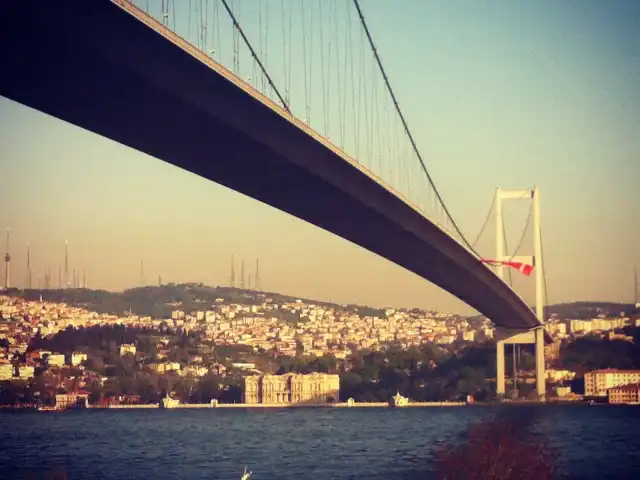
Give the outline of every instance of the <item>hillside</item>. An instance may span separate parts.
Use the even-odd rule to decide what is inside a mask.
[[[607,302],[591,302],[581,301],[576,302],[552,305],[548,306],[548,313],[557,315],[562,318],[581,319],[595,318],[599,315],[612,316],[618,316],[623,312],[627,315],[633,315],[635,310],[634,306],[630,304]]]
[[[305,303],[330,307],[342,310],[357,312],[363,315],[384,316],[383,310],[357,305],[342,305],[272,292],[263,292],[219,286],[212,287],[201,284],[188,283],[186,284],[171,284],[135,288],[119,292],[84,289],[26,290],[13,289],[6,293],[23,297],[29,300],[38,300],[41,296],[46,301],[65,303],[101,313],[124,315],[130,311],[134,314],[159,318],[169,317],[172,311],[179,309],[186,311],[204,310],[221,297],[226,303],[253,304],[260,304],[267,298],[278,304],[300,300]],[[577,302],[549,305],[548,312],[561,318],[580,319],[594,318],[599,315],[618,316],[623,312],[627,315],[640,316],[640,312],[630,304],[607,302],[593,302],[581,301]]]
[[[358,312],[365,315],[383,315],[382,311],[364,306],[350,305],[341,305],[271,292],[262,292],[226,287],[212,287],[201,284],[188,283],[190,284],[172,284],[134,288],[120,292],[111,292],[103,290],[77,289],[33,290],[11,290],[8,294],[19,295],[29,300],[37,300],[41,297],[45,301],[64,303],[103,313],[123,315],[130,311],[134,314],[159,318],[168,318],[173,310],[182,310],[186,311],[205,310],[221,298],[227,303],[235,303],[248,305],[260,304],[267,298],[278,304],[300,300],[305,303]]]

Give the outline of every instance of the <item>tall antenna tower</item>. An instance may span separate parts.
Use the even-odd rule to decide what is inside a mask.
[[[634,302],[637,308],[640,304],[640,299],[638,285],[637,267],[634,264]]]
[[[257,291],[261,290],[260,289],[260,284],[259,265],[259,259],[256,259],[255,271],[254,282],[254,289]]]
[[[7,228],[6,237],[6,246],[4,259],[5,265],[5,287],[7,290],[10,286],[10,269],[11,255],[9,251],[10,233],[9,228]]]
[[[85,289],[87,288],[87,282],[86,271],[86,267],[83,268],[83,273],[82,288]]]
[[[68,252],[68,240],[65,240],[65,257],[64,276],[63,283],[64,287],[62,288],[68,288],[70,285],[69,273]]]
[[[162,287],[162,280],[160,275],[158,275],[158,286],[161,287]]]
[[[231,262],[230,281],[230,287],[235,289],[236,285],[235,266],[235,262],[233,254],[231,257]]]
[[[27,249],[27,287],[28,289],[32,289],[32,272],[30,260],[30,245],[28,242]]]
[[[241,274],[240,287],[241,289],[245,289],[245,275],[244,262],[244,258],[241,263]]]

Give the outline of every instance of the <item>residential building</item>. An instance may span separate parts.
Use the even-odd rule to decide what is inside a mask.
[[[57,394],[55,403],[56,407],[61,408],[69,408],[81,406],[86,406],[90,392],[79,390],[81,391],[70,392],[62,394]]]
[[[572,380],[575,376],[575,372],[567,370],[563,370],[547,369],[545,373],[547,380],[551,382],[559,382],[563,381]]]
[[[35,371],[34,366],[30,365],[20,364],[17,369],[18,373],[18,377],[23,380],[33,378],[35,374]]]
[[[612,388],[625,385],[640,383],[640,370],[601,369],[589,372],[584,375],[585,385],[585,396],[607,396],[607,391]]]
[[[56,353],[52,353],[52,354],[48,356],[48,362],[49,366],[56,366],[60,367],[64,366],[65,362],[65,356],[62,354]]]
[[[74,366],[80,365],[82,362],[87,360],[87,354],[85,353],[77,352],[73,352],[71,356],[71,365]]]
[[[5,380],[9,380],[13,378],[15,369],[14,365],[8,362],[3,362],[1,363],[0,364],[0,381]]]
[[[611,388],[608,391],[608,402],[611,404],[635,404],[640,403],[640,383],[624,385]]]
[[[135,356],[137,351],[135,344],[124,344],[120,346],[120,356],[124,356],[126,354],[131,354]]]

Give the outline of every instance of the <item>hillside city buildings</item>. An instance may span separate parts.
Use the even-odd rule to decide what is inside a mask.
[[[640,370],[600,369],[602,370],[596,370],[586,373],[584,377],[585,381],[585,395],[594,397],[603,396],[607,396],[607,392],[611,389],[618,387],[631,385],[640,384]]]
[[[471,319],[450,314],[419,310],[389,309],[377,315],[364,315],[354,309],[296,301],[278,303],[265,295],[254,295],[247,304],[230,303],[220,298],[196,311],[187,312],[177,309],[173,311],[170,318],[155,318],[130,315],[125,316],[101,314],[61,303],[30,301],[17,297],[0,296],[0,380],[28,380],[34,377],[36,368],[45,358],[49,369],[74,367],[83,372],[69,388],[81,389],[92,381],[104,382],[106,378],[85,369],[87,351],[78,351],[66,356],[57,352],[31,351],[25,354],[32,338],[39,332],[42,336],[53,335],[67,328],[116,325],[148,329],[152,331],[177,331],[198,332],[203,339],[216,346],[243,345],[256,352],[268,352],[274,355],[302,355],[319,357],[329,354],[343,360],[357,349],[380,349],[389,344],[407,347],[430,343],[444,346],[459,342],[474,342],[493,338],[495,331],[490,321],[483,317]],[[132,355],[144,368],[163,375],[172,372],[183,377],[201,378],[209,373],[224,376],[230,371],[241,371],[245,375],[268,375],[247,381],[250,388],[247,394],[252,402],[303,402],[313,398],[336,398],[333,380],[301,380],[294,376],[269,376],[270,370],[257,368],[256,364],[237,362],[204,362],[202,355],[192,355],[186,364],[168,359],[168,340],[160,339],[152,362],[133,343],[117,345],[121,356]],[[627,317],[609,318],[600,317],[589,320],[552,318],[546,327],[555,343],[547,348],[547,358],[552,360],[558,355],[560,342],[588,334],[628,341],[633,340],[613,331],[635,323]],[[607,396],[606,391],[623,385],[640,382],[640,377],[630,377],[624,373],[602,374],[594,371],[592,376],[586,375],[588,394]],[[572,371],[547,369],[547,380],[552,383],[566,383],[576,375]],[[16,354],[23,358],[16,362]],[[634,324],[640,327],[640,319]]]

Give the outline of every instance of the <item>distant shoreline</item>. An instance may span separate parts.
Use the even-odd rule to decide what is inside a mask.
[[[472,407],[514,406],[543,405],[555,406],[560,405],[588,405],[583,401],[552,401],[542,402],[534,400],[527,401],[489,402],[480,402],[469,404],[462,402],[413,402],[405,405],[393,407],[386,402],[356,403],[350,404],[346,402],[315,404],[261,404],[231,403],[213,405],[209,404],[180,404],[167,408],[162,407],[157,404],[115,405],[90,405],[85,408],[78,408],[56,409],[50,406],[45,410],[40,410],[35,406],[0,406],[0,411],[28,410],[53,413],[58,413],[71,410],[141,410],[151,409],[170,410],[199,409],[273,409],[346,408],[354,409],[365,408],[385,408],[389,409],[420,408]],[[608,403],[597,403],[592,406],[600,406],[609,405]]]

